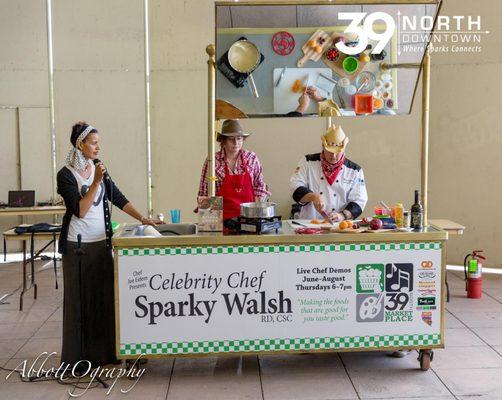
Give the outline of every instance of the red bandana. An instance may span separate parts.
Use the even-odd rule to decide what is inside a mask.
[[[345,155],[343,154],[340,160],[333,164],[328,162],[325,158],[323,152],[321,152],[321,161],[322,171],[329,184],[331,186],[339,174],[341,170],[345,160]]]

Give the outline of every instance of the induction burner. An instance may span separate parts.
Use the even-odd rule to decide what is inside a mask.
[[[278,230],[282,227],[281,216],[276,216],[268,218],[252,218],[244,217],[240,216],[235,218],[229,219],[224,221],[224,224],[227,229],[234,231],[238,233],[245,233],[262,234],[272,232],[278,233]]]

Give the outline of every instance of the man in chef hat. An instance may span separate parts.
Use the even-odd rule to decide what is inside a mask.
[[[359,165],[346,158],[345,152],[349,139],[340,126],[331,126],[321,137],[322,149],[320,153],[310,154],[303,156],[290,179],[290,188],[294,200],[302,206],[299,217],[301,219],[324,219],[328,217],[333,221],[341,221],[347,219],[355,219],[361,215],[368,200],[363,171]]]

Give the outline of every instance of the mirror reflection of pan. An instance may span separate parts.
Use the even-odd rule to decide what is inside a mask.
[[[251,42],[247,40],[239,40],[231,46],[228,52],[228,59],[232,68],[238,72],[248,74],[248,81],[251,87],[253,93],[256,98],[259,97],[253,77],[252,73],[260,63],[261,58],[261,54],[257,47]]]

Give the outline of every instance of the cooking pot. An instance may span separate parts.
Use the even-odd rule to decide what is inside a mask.
[[[241,39],[232,44],[228,52],[228,59],[232,68],[238,72],[248,74],[248,80],[254,96],[258,99],[259,95],[252,75],[252,72],[259,66],[261,59],[261,54],[257,47],[251,42],[245,39]]]
[[[240,212],[242,217],[253,218],[270,218],[275,216],[275,211],[276,203],[265,201],[261,202],[254,202],[242,203],[240,207]]]

